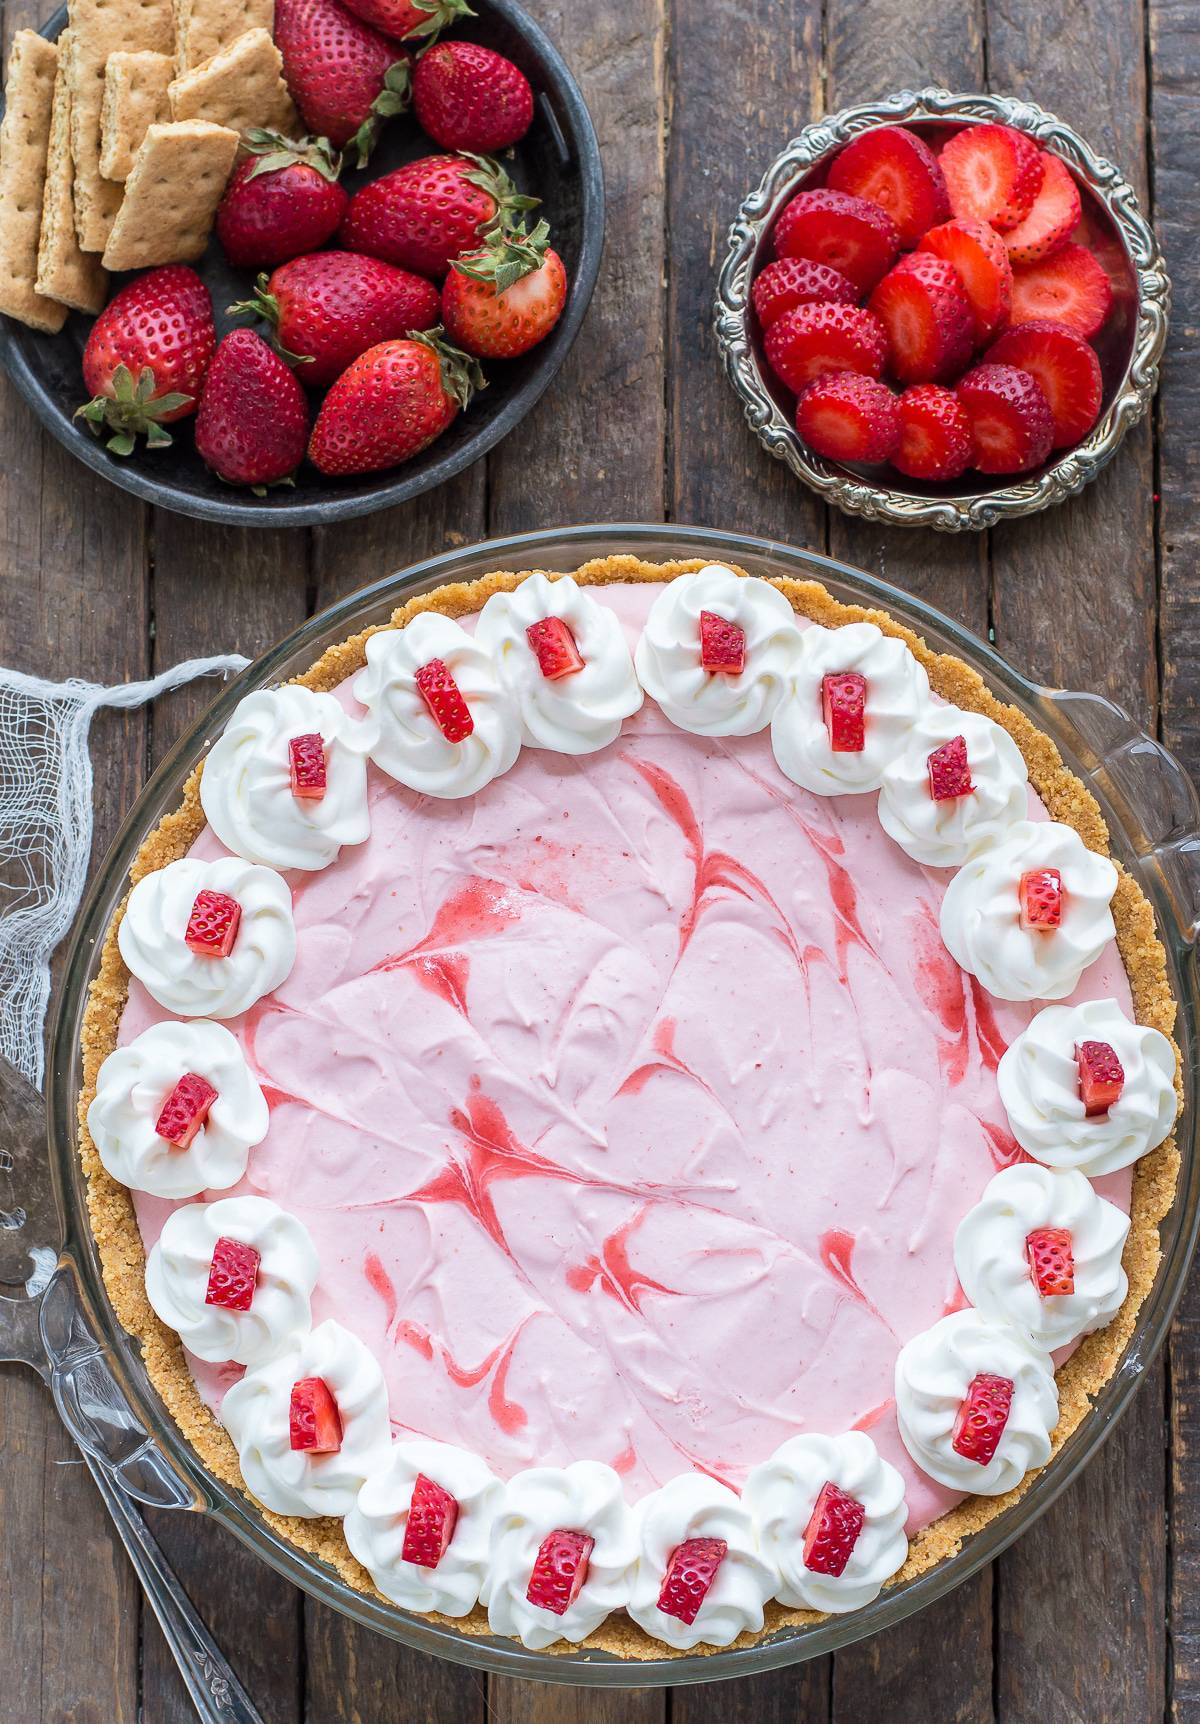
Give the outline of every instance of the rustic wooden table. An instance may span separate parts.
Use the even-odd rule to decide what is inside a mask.
[[[1200,10],[1188,0],[654,0],[529,0],[579,76],[604,148],[610,213],[605,270],[586,327],[558,384],[517,434],[461,479],[399,511],[311,534],[216,530],[148,509],[91,476],[46,437],[9,388],[0,391],[0,661],[34,672],[109,681],[140,677],[200,651],[258,651],[327,602],[431,551],[515,530],[592,519],[672,520],[726,526],[830,551],[926,598],[995,641],[1023,672],[1113,694],[1200,771],[1200,611],[1192,561],[1200,550],[1200,471],[1188,439],[1200,433],[1200,374],[1194,368],[1200,280],[1194,173],[1200,153]],[[1176,287],[1171,354],[1153,422],[1139,427],[1102,479],[1073,504],[986,536],[955,538],[884,531],[829,514],[754,443],[717,365],[708,318],[715,268],[736,203],[783,141],[825,109],[931,81],[1029,96],[1059,114],[1125,168],[1159,227]],[[740,1720],[1079,1720],[1086,1724],[1200,1717],[1200,1281],[1194,1282],[1168,1352],[1085,1477],[995,1566],[916,1620],[837,1656],[742,1684],[596,1695],[482,1677],[408,1653],[310,1603],[209,1524],[160,1517],[155,1529],[270,1724],[481,1724],[486,1713],[509,1724],[736,1724]],[[0,1370],[0,1724],[185,1724],[190,1710],[169,1656],[43,1389],[27,1372]],[[102,851],[151,765],[210,695],[201,685],[142,715],[101,717],[94,731],[98,851]],[[3,35],[38,21],[51,0],[6,0]]]

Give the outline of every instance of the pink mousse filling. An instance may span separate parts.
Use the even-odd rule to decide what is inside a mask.
[[[865,1429],[906,1480],[911,1532],[959,1500],[916,1469],[898,1437],[893,1367],[901,1344],[964,1302],[952,1266],[954,1229],[997,1169],[1019,1158],[995,1085],[997,1059],[1037,1008],[997,1002],[951,961],[938,936],[938,907],[950,875],[913,864],[878,826],[874,795],[815,798],[779,774],[765,732],[746,739],[699,739],[678,731],[649,699],[613,746],[580,761],[527,748],[507,775],[466,801],[425,800],[370,769],[371,838],[322,872],[291,877],[300,953],[288,982],[231,1025],[271,1104],[270,1130],[236,1192],[265,1194],[305,1222],[322,1261],[313,1320],[334,1317],[358,1333],[383,1364],[395,1432],[439,1439],[480,1453],[503,1478],[528,1465],[597,1458],[615,1466],[634,1500],[685,1469],[701,1469],[734,1485],[792,1434]],[[1114,946],[1087,973],[1075,999],[1109,995],[1131,1010],[1128,982]],[[609,587],[599,593],[635,640],[656,588]],[[121,1026],[123,1042],[165,1016],[135,980]],[[240,1369],[189,1361],[202,1395],[214,1409]],[[136,1193],[137,1217],[148,1249],[172,1205]],[[1096,1181],[1103,1195],[1129,1209],[1129,1173]],[[192,853],[224,854],[207,830]]]

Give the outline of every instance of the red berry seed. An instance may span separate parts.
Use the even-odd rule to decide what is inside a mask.
[[[459,1506],[452,1494],[423,1474],[418,1474],[414,1484],[401,1552],[402,1560],[429,1569],[436,1568],[450,1543],[457,1523]]]
[[[188,1072],[180,1078],[163,1105],[155,1125],[156,1134],[174,1147],[183,1150],[188,1149],[207,1119],[211,1108],[218,1096],[218,1092],[208,1080],[199,1074]]]
[[[576,1531],[558,1529],[548,1534],[543,1540],[534,1563],[526,1595],[529,1602],[561,1617],[573,1604],[586,1581],[590,1556],[595,1540],[589,1535]]]
[[[562,618],[549,617],[529,625],[526,631],[527,639],[538,660],[541,675],[548,680],[557,680],[581,670],[584,664],[571,629]]]
[[[1026,1255],[1035,1285],[1042,1298],[1068,1296],[1074,1293],[1074,1264],[1071,1230],[1064,1228],[1045,1227],[1032,1231],[1026,1238]]]
[[[1044,932],[1051,931],[1061,925],[1063,906],[1063,890],[1061,873],[1058,869],[1047,868],[1027,871],[1021,875],[1019,884],[1020,926],[1026,931]]]
[[[744,671],[746,650],[744,629],[738,624],[710,611],[701,611],[700,616],[701,667],[713,674],[740,675]]]
[[[973,793],[974,786],[971,778],[965,737],[959,735],[950,739],[928,756],[928,767],[930,794],[935,801],[950,800]]]
[[[1087,1118],[1105,1114],[1119,1099],[1123,1089],[1125,1078],[1123,1067],[1113,1047],[1107,1043],[1095,1041],[1084,1041],[1076,1046],[1076,1058],[1079,1071],[1080,1091]]]
[[[327,787],[327,772],[323,740],[319,734],[309,733],[292,738],[289,742],[289,758],[292,796],[304,800],[318,800],[324,797]]]
[[[211,1264],[205,1299],[206,1304],[243,1312],[251,1308],[262,1256],[257,1249],[243,1242],[222,1236],[217,1240]]]
[[[980,1373],[971,1382],[967,1395],[960,1405],[952,1431],[951,1446],[955,1453],[985,1468],[994,1458],[1010,1414],[1014,1385],[1011,1380],[991,1373]]]
[[[299,1380],[292,1387],[289,1411],[290,1448],[295,1451],[305,1451],[317,1454],[338,1452],[342,1445],[343,1427],[336,1401],[325,1381],[317,1376]]]
[[[415,682],[433,718],[447,741],[454,743],[461,742],[473,732],[474,724],[469,708],[451,672],[442,660],[435,657],[417,671]]]
[[[867,688],[866,679],[860,672],[825,673],[822,679],[822,703],[824,720],[832,752],[862,752],[865,747],[865,707]]]
[[[194,901],[185,933],[185,942],[189,949],[199,956],[221,958],[229,956],[237,936],[242,912],[239,903],[229,895],[202,888]]]
[[[866,1514],[865,1506],[830,1480],[822,1486],[804,1533],[803,1560],[805,1568],[812,1572],[838,1577],[843,1573],[865,1524]]]
[[[703,1537],[685,1540],[673,1553],[663,1580],[657,1604],[661,1612],[689,1626],[693,1624],[728,1551],[728,1544],[724,1539]]]

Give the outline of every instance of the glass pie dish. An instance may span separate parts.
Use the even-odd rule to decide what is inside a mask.
[[[1200,805],[1179,765],[1114,705],[1094,696],[1046,691],[1026,682],[984,645],[937,613],[860,572],[813,554],[760,540],[697,529],[619,525],[584,527],[514,537],[434,558],[364,590],[311,620],[229,685],[161,765],[139,799],[91,888],[72,941],[54,1026],[48,1087],[50,1161],[65,1242],[56,1271],[41,1299],[40,1322],[56,1403],[73,1434],[123,1488],[145,1503],[211,1514],[285,1577],[360,1623],[425,1652],[511,1675],[579,1685],[619,1687],[709,1681],[757,1672],[813,1657],[889,1626],[941,1595],[987,1563],[1039,1515],[1086,1463],[1124,1408],[1168,1329],[1200,1224],[1200,1174],[1192,1147],[1197,1058],[1193,948],[1200,921]],[[1183,1165],[1174,1205],[1162,1227],[1163,1261],[1122,1360],[1089,1414],[1016,1505],[987,1524],[952,1557],[910,1582],[888,1588],[861,1612],[779,1632],[752,1646],[704,1655],[627,1660],[603,1652],[537,1653],[497,1637],[470,1635],[353,1590],[335,1571],[277,1536],[245,1496],[227,1487],[201,1464],[150,1383],[135,1342],[123,1331],[108,1298],[90,1225],[76,1139],[80,1027],[105,930],[123,895],[133,854],[163,815],[177,807],[189,772],[245,694],[304,670],[325,648],[388,616],[402,600],[446,582],[474,579],[495,569],[571,570],[593,557],[622,553],[661,559],[692,556],[735,562],[754,574],[820,579],[842,602],[879,604],[923,635],[931,648],[956,653],[1051,737],[1097,799],[1110,826],[1114,852],[1137,879],[1157,914],[1179,1012],[1186,1112],[1181,1132]]]

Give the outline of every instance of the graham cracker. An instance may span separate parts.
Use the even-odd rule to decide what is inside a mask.
[[[6,85],[6,110],[0,130],[0,310],[35,329],[55,334],[67,318],[67,306],[37,291],[35,283],[58,53],[56,46],[29,29],[15,34],[8,65]]]
[[[54,88],[51,128],[43,199],[35,285],[38,292],[88,314],[98,314],[106,303],[108,276],[97,257],[80,249],[75,228],[73,189],[74,170],[70,147],[70,90],[68,78],[69,29],[59,37],[57,71]]]
[[[168,90],[172,118],[177,121],[204,120],[244,134],[257,126],[292,136],[298,125],[298,116],[283,76],[283,59],[268,30],[260,27],[249,30],[198,67],[175,78]]]
[[[272,33],[274,21],[274,0],[173,0],[176,64],[180,75],[199,66],[247,32],[260,27]]]
[[[168,121],[171,116],[167,92],[174,74],[174,61],[171,56],[152,51],[130,52],[120,51],[110,55],[106,65],[100,124],[100,172],[107,180],[125,182],[132,169],[134,158],[151,124]]]
[[[239,137],[236,131],[201,121],[151,125],[138,151],[126,187],[125,197],[113,225],[104,254],[104,264],[111,270],[126,270],[199,259],[206,248],[215,213],[237,153]]]
[[[103,252],[121,202],[122,186],[103,177],[100,170],[100,132],[106,65],[111,53],[149,51],[170,54],[174,45],[170,0],[69,0],[71,46],[68,68],[71,96],[71,144],[75,167],[74,201],[78,241],[84,251]]]

